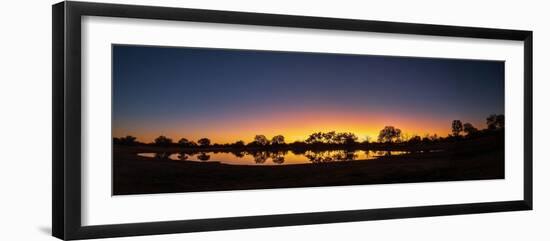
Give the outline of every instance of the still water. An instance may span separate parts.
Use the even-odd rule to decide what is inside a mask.
[[[148,157],[152,158],[179,161],[177,160],[204,162],[219,162],[227,164],[240,165],[284,165],[293,164],[316,163],[320,163],[357,160],[372,160],[382,156],[407,154],[409,152],[401,151],[384,151],[362,150],[348,151],[350,150],[329,150],[325,151],[306,151],[302,153],[295,153],[292,151],[279,151],[227,152],[208,152],[186,153],[168,153],[164,152],[158,153],[138,153],[138,156]]]

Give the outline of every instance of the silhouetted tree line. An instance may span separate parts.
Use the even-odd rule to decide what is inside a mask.
[[[141,144],[136,141],[137,139],[136,137],[130,136],[128,134],[128,136],[117,138],[118,137],[113,138],[113,142],[114,144],[127,145],[132,145]]]
[[[451,123],[451,133],[448,137],[443,137],[427,134],[421,138],[419,135],[406,136],[400,129],[393,126],[385,126],[379,133],[377,142],[371,142],[370,137],[366,137],[363,142],[358,142],[358,138],[354,133],[348,132],[337,132],[333,131],[325,132],[316,132],[311,134],[303,141],[296,141],[292,143],[286,143],[284,135],[275,135],[270,139],[263,135],[256,135],[251,143],[246,144],[241,140],[227,144],[212,144],[210,139],[206,138],[201,138],[194,142],[182,137],[176,144],[172,139],[162,135],[156,138],[150,145],[165,147],[178,147],[192,149],[215,148],[248,149],[265,149],[276,150],[291,149],[296,153],[305,153],[306,150],[331,149],[348,149],[360,146],[371,146],[417,145],[453,141],[464,139],[470,139],[503,132],[504,128],[504,115],[499,115],[493,114],[486,118],[487,128],[479,130],[470,123],[464,123],[460,120],[453,120]],[[137,141],[136,137],[130,136],[113,138],[114,144],[123,145],[131,145],[144,144]],[[260,152],[257,159],[261,162],[263,158]],[[205,155],[202,159],[208,159]]]

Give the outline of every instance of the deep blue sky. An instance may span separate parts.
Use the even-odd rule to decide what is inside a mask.
[[[113,45],[113,132],[115,136],[130,134],[148,142],[156,135],[168,135],[175,139],[183,136],[193,139],[208,134],[212,140],[222,142],[241,138],[241,133],[271,132],[294,134],[294,140],[303,134],[295,132],[307,126],[330,129],[342,129],[342,123],[348,123],[351,130],[362,132],[357,134],[374,135],[374,128],[387,124],[400,125],[405,132],[421,134],[428,133],[443,133],[453,119],[459,119],[476,124],[481,129],[486,116],[495,113],[504,113],[504,63],[499,61],[487,61],[353,55],[192,48]],[[357,127],[364,122],[365,128]]]

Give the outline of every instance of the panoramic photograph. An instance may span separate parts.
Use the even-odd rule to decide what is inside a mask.
[[[322,53],[133,45],[114,44],[112,52],[112,195],[119,195],[335,186],[502,179],[505,172],[504,61],[498,61]]]

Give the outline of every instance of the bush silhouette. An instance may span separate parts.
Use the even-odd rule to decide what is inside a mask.
[[[166,137],[161,135],[162,136],[157,137],[154,141],[155,144],[159,146],[167,146],[171,144],[172,144],[172,139]]]

